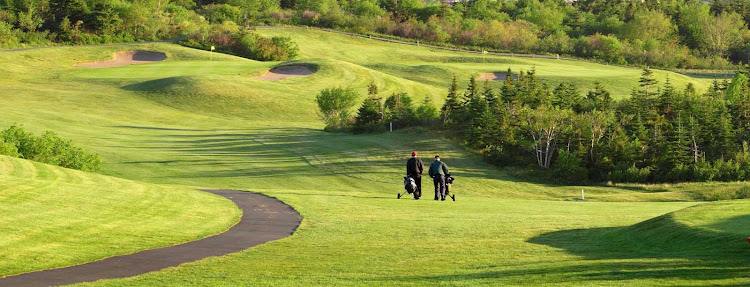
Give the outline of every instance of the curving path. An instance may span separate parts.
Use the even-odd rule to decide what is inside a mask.
[[[223,196],[233,201],[243,212],[240,222],[235,225],[225,232],[211,237],[175,246],[149,250],[133,254],[114,257],[75,266],[27,273],[8,277],[0,278],[0,286],[52,286],[94,281],[102,279],[124,278],[176,266],[208,257],[224,255],[237,252],[267,242],[287,237],[292,235],[301,222],[302,218],[295,210],[277,199],[254,193],[230,190],[204,190],[204,191]]]

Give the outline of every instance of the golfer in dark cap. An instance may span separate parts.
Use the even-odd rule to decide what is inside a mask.
[[[423,172],[423,162],[417,156],[417,151],[412,151],[412,157],[407,161],[406,166],[406,171],[407,175],[413,178],[417,186],[417,188],[414,194],[415,201],[421,197],[421,176]]]
[[[445,176],[450,173],[447,165],[442,162],[439,156],[435,156],[435,161],[431,165],[429,169],[428,174],[433,178],[435,190],[435,194],[434,201],[439,199],[444,201],[446,197],[446,187]]]

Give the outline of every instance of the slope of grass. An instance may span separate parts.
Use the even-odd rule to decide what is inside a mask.
[[[263,29],[258,32],[267,36],[290,36],[298,42],[303,57],[321,57],[346,61],[360,65],[365,65],[374,69],[408,79],[420,78],[447,87],[454,72],[465,86],[470,76],[485,72],[504,72],[509,68],[515,71],[536,69],[537,76],[553,85],[563,82],[576,84],[581,90],[593,89],[594,82],[601,82],[612,94],[616,98],[622,98],[629,95],[633,89],[637,88],[641,70],[632,68],[604,65],[581,61],[490,56],[480,57],[471,54],[459,53],[413,46],[399,45],[361,38],[313,30],[287,29]],[[705,92],[713,79],[687,76],[667,71],[655,70],[655,78],[664,84],[668,77],[673,86],[682,89],[689,83],[693,83],[698,92]]]
[[[224,231],[237,221],[241,213],[232,202],[220,197],[188,189],[147,184],[60,168],[20,159],[0,156],[0,235],[0,276],[85,263],[93,260],[191,241]]]
[[[315,96],[323,87],[352,86],[364,95],[368,83],[376,82],[383,96],[404,90],[418,100],[427,95],[440,104],[453,71],[463,78],[478,72],[537,67],[540,76],[550,82],[571,79],[587,85],[600,78],[614,92],[619,85],[626,95],[637,82],[639,70],[577,62],[493,57],[482,58],[456,53],[395,45],[325,33],[290,30],[263,31],[268,35],[289,35],[299,43],[303,57],[298,63],[318,66],[316,74],[272,83],[250,77],[282,63],[262,63],[214,54],[214,61],[209,61],[209,53],[167,44],[146,45],[135,48],[162,51],[172,56],[163,63],[106,69],[88,70],[71,66],[77,61],[102,59],[123,47],[68,48],[0,54],[4,71],[11,71],[0,91],[0,127],[19,122],[33,132],[49,129],[103,155],[103,173],[140,182],[179,185],[183,188],[229,188],[258,191],[284,200],[306,218],[294,236],[229,256],[213,258],[130,279],[99,282],[91,285],[151,286],[156,285],[264,285],[268,286],[327,285],[546,285],[734,285],[750,283],[747,263],[731,260],[731,266],[720,262],[728,252],[698,253],[667,249],[668,232],[677,232],[682,243],[694,233],[712,229],[722,239],[726,229],[750,223],[750,219],[741,216],[746,202],[737,200],[737,213],[716,213],[702,221],[692,211],[713,206],[707,203],[679,211],[719,192],[739,190],[743,183],[665,185],[565,186],[527,182],[512,176],[426,128],[371,135],[324,133],[315,110]],[[456,176],[457,202],[395,200],[396,192],[402,192],[403,163],[413,149],[425,157],[441,154]],[[704,87],[711,81],[670,75],[674,83],[692,81]],[[577,201],[582,187],[586,190],[587,202]],[[661,232],[644,233],[642,226],[653,226]],[[430,198],[430,181],[425,179],[426,199]],[[154,228],[159,222],[147,222],[142,228]],[[637,244],[627,238],[641,239],[650,244]],[[17,260],[0,258],[0,263],[11,264]],[[735,251],[732,246],[708,245]],[[647,223],[654,218],[661,218],[662,223]]]

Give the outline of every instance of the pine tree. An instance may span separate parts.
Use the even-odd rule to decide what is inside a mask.
[[[383,122],[383,107],[381,103],[381,99],[372,96],[365,99],[365,100],[360,108],[359,108],[357,116],[355,117],[354,132],[360,132],[375,131],[380,129],[384,129]]]
[[[421,105],[417,108],[416,112],[416,116],[418,121],[423,124],[427,124],[435,120],[439,119],[439,114],[437,108],[433,106],[431,98],[426,95]]]
[[[675,91],[670,82],[668,75],[667,77],[664,89],[660,94],[658,103],[659,107],[659,112],[667,118],[667,120],[671,120],[675,118],[677,113],[678,107],[676,107],[676,98]]]
[[[673,129],[669,133],[665,141],[666,147],[664,157],[664,168],[671,169],[675,167],[679,164],[687,164],[691,161],[689,153],[690,151],[690,145],[688,129],[683,122],[683,118],[682,115],[678,115],[673,125],[672,124]]]
[[[443,120],[445,124],[450,125],[458,122],[459,116],[462,112],[463,99],[458,91],[458,84],[457,79],[455,74],[454,74],[452,82],[448,90],[448,94],[445,103],[441,109]]]
[[[605,89],[599,81],[595,82],[594,90],[588,92],[584,100],[586,103],[581,111],[588,111],[597,110],[602,111],[609,110],[612,106],[612,100],[610,92]]]
[[[640,113],[636,113],[633,117],[632,121],[628,127],[628,133],[632,138],[636,138],[642,141],[648,139],[648,132],[645,126],[645,123]]]
[[[657,85],[658,81],[654,78],[653,71],[647,67],[642,70],[641,78],[639,80],[639,85],[641,88],[640,94],[646,99],[650,99],[651,95],[652,97],[654,87]]]
[[[502,99],[494,92],[489,83],[489,81],[485,81],[484,87],[482,95],[487,103],[487,110],[491,112],[493,115],[498,116],[503,113]]]
[[[470,121],[472,121],[479,118],[487,107],[487,103],[485,99],[478,93],[478,89],[475,77],[472,76],[470,79],[470,83],[465,94],[467,111],[466,118]]]
[[[503,85],[501,89],[501,97],[506,107],[506,110],[510,110],[512,105],[517,101],[517,93],[515,88],[516,84],[513,79],[512,74],[511,68],[508,68],[505,79]]]
[[[378,88],[373,81],[368,86],[368,95],[371,96],[375,96],[379,93]]]
[[[465,96],[467,103],[470,102],[475,98],[479,96],[478,88],[475,76],[471,76],[469,84],[466,91]]]

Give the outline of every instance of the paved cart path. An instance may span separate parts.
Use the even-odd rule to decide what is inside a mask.
[[[292,235],[301,222],[302,218],[295,210],[277,199],[254,193],[230,190],[203,190],[230,199],[242,210],[243,214],[240,221],[224,233],[175,246],[149,250],[133,254],[114,257],[75,266],[40,271],[0,278],[0,286],[52,286],[94,281],[102,279],[123,278],[176,266],[208,257],[225,255],[243,250],[267,242],[287,237]]]

